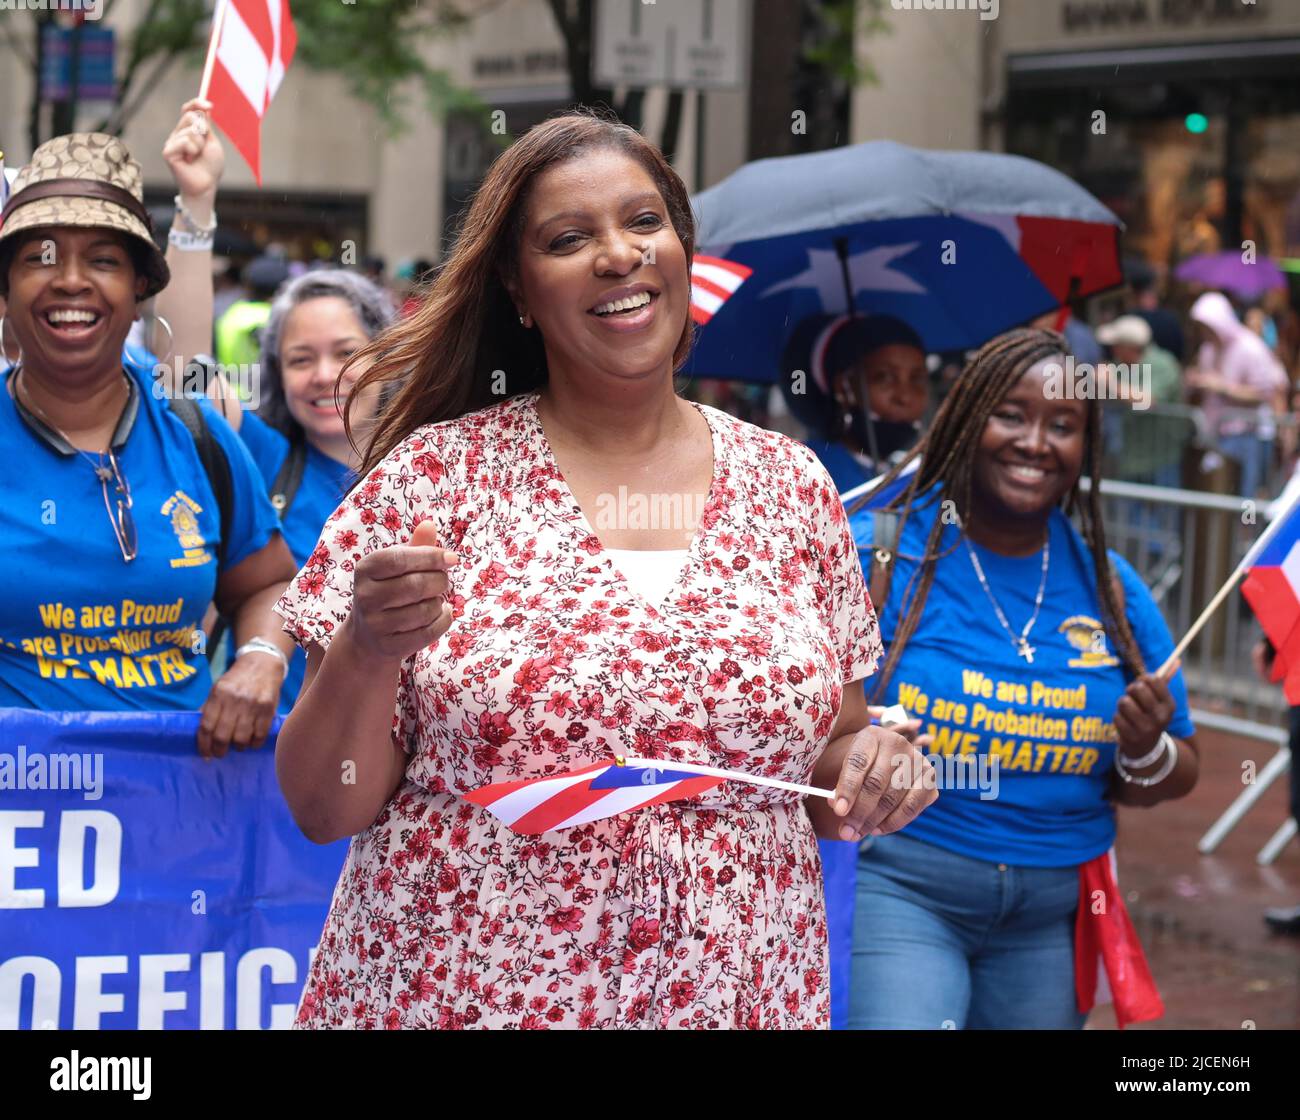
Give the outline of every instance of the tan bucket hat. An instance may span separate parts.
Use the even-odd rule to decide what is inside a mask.
[[[12,193],[0,216],[0,247],[15,234],[38,227],[62,226],[114,229],[135,238],[147,249],[146,275],[148,279],[147,295],[154,295],[168,284],[170,273],[164,257],[151,237],[152,221],[143,204],[143,182],[141,169],[120,138],[102,133],[71,133],[54,138],[39,146],[13,182]],[[7,286],[4,278],[0,278],[0,290]]]

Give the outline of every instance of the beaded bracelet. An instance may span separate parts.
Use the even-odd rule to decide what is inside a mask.
[[[184,204],[182,197],[178,194],[174,199],[175,212],[174,219],[190,232],[198,234],[211,234],[216,228],[218,223],[215,208],[207,224],[201,225],[195,221],[193,216]]]

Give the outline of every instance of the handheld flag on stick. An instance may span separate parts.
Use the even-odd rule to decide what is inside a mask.
[[[212,102],[212,117],[248,163],[258,184],[261,185],[260,153],[260,124],[283,78],[296,48],[296,34],[287,0],[218,0],[199,96]]]
[[[492,784],[464,794],[468,801],[486,808],[515,832],[532,835],[552,830],[565,829],[656,804],[680,800],[705,792],[728,780],[783,789],[807,795],[833,797],[833,791],[696,764],[643,759],[632,756],[618,756],[614,759],[561,775]]]
[[[1157,672],[1164,679],[1172,673],[1174,665],[1231,591],[1249,573],[1251,578],[1242,590],[1282,659],[1275,664],[1275,680],[1283,679],[1277,675],[1285,664],[1293,663],[1300,669],[1300,633],[1295,633],[1295,623],[1300,620],[1300,552],[1292,553],[1300,538],[1300,495],[1277,515],[1248,551],[1236,568],[1208,604]],[[1293,700],[1288,690],[1288,701],[1300,704],[1300,679],[1293,686],[1298,699]],[[1276,631],[1281,641],[1273,638]],[[1278,618],[1269,616],[1278,611]],[[1284,655],[1283,646],[1290,647]]]
[[[1300,508],[1294,503],[1275,520],[1248,556],[1252,563],[1242,591],[1275,651],[1272,680],[1283,683],[1286,699],[1291,706],[1300,705]]]

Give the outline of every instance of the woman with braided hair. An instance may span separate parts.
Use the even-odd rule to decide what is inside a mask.
[[[1106,857],[1116,836],[1115,803],[1145,807],[1187,794],[1197,781],[1198,761],[1181,673],[1166,681],[1153,672],[1173,649],[1172,639],[1151,596],[1129,564],[1106,548],[1099,500],[1100,410],[1096,399],[1078,399],[1064,369],[1067,341],[1056,332],[1019,328],[991,341],[978,352],[945,401],[922,443],[848,512],[879,615],[888,660],[872,683],[875,703],[902,704],[927,734],[940,788],[937,803],[899,833],[864,840],[858,863],[849,1026],[860,1028],[1078,1028],[1093,1000],[1087,969],[1096,962],[1092,906],[1078,914],[1081,884],[1096,872],[1123,913]],[[1085,472],[1094,484],[1085,495],[1079,485]],[[1076,986],[1076,957],[1085,968]]]

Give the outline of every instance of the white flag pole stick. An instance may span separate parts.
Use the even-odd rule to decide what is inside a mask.
[[[1198,617],[1157,672],[1158,676],[1166,680],[1171,673],[1174,665],[1217,609],[1245,575],[1260,555],[1281,530],[1283,526],[1300,505],[1300,495],[1276,516],[1247,552],[1239,564]]]
[[[808,796],[816,796],[830,799],[835,796],[834,791],[741,772],[692,763],[682,763],[658,759],[646,759],[635,756],[626,755],[622,757],[625,764],[673,770],[780,789]]]
[[[228,0],[217,0],[217,5],[214,11],[212,30],[198,97],[207,100],[209,87],[228,4]]]
[[[1189,629],[1157,672],[1157,676],[1165,680],[1171,675],[1175,664],[1224,600],[1245,574],[1245,568],[1239,567],[1221,587]]]

